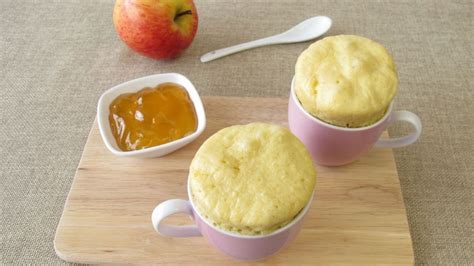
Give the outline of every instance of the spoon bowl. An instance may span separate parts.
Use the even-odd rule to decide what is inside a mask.
[[[332,24],[332,20],[328,17],[324,16],[316,16],[303,21],[285,32],[275,36],[281,39],[282,43],[292,43],[303,42],[311,40],[316,38],[322,35],[327,32],[330,28]]]
[[[213,51],[205,54],[200,59],[202,63],[207,62],[232,54],[246,50],[267,45],[295,43],[307,41],[317,38],[326,33],[330,28],[332,24],[332,20],[328,17],[324,16],[316,16],[303,21],[285,32],[276,35],[261,39]]]

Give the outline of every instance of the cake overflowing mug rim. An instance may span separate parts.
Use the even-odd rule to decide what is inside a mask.
[[[215,226],[199,213],[199,211],[193,201],[189,175],[188,177],[187,186],[188,197],[194,213],[199,216],[200,219],[207,225],[220,233],[230,236],[239,238],[252,239],[259,239],[269,237],[278,234],[287,230],[300,221],[306,214],[309,210],[311,206],[314,199],[315,193],[314,188],[311,195],[306,204],[299,212],[289,223],[282,227],[268,234],[260,235],[245,235],[236,233],[229,231],[224,230],[216,226]]]
[[[393,99],[390,103],[383,117],[378,120],[374,123],[370,125],[363,127],[352,128],[337,126],[326,122],[312,115],[307,111],[304,108],[298,98],[296,94],[295,87],[294,82],[295,84],[295,79],[294,75],[291,82],[291,86],[290,97],[293,98],[299,110],[301,111],[308,117],[313,121],[333,129],[346,131],[350,131],[354,132],[367,130],[376,127],[385,121],[390,115],[392,111],[393,105]]]

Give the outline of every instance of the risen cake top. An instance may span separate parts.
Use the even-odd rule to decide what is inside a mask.
[[[304,109],[314,116],[328,123],[344,127],[363,127],[374,123],[383,117],[392,100],[396,93],[397,85],[397,77],[396,68],[392,58],[385,48],[380,44],[364,37],[349,35],[339,35],[325,38],[314,43],[299,56],[295,69],[295,92]]]
[[[310,155],[304,146],[288,129],[275,125],[260,123],[232,126],[221,130],[205,141],[196,154],[191,164],[189,178],[192,200],[201,215],[210,223],[224,230],[247,235],[254,235],[267,234],[287,224],[303,209],[310,199],[316,182],[316,172]]]

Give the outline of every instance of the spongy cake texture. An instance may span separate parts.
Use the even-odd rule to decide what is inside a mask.
[[[382,118],[396,93],[398,80],[395,66],[392,57],[382,45],[367,38],[351,35],[339,35],[325,38],[314,43],[299,56],[295,68],[295,92],[304,109],[314,116],[328,123],[344,127],[362,127],[370,125]]]
[[[303,209],[310,199],[316,182],[316,171],[309,153],[301,142],[287,129],[276,125],[260,123],[253,123],[246,125],[238,125],[225,128],[216,133],[203,143],[193,159],[190,168],[189,178],[192,200],[198,211],[208,222],[224,230],[246,235],[258,235],[267,234],[287,224]]]

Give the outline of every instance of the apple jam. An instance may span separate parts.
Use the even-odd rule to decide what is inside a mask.
[[[135,93],[128,93],[119,95],[109,106],[109,122],[115,139],[121,150],[126,151],[138,150],[163,144],[182,138],[193,133],[197,127],[197,119],[194,106],[186,90],[180,85],[173,83],[165,83],[152,88],[147,87]]]

